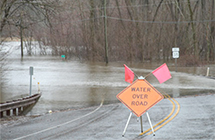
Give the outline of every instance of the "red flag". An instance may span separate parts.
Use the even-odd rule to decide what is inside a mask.
[[[125,70],[125,81],[131,84],[132,83],[134,78],[134,74],[132,70],[124,64]]]
[[[166,81],[171,78],[171,75],[169,70],[165,62],[164,64],[159,67],[152,72],[153,74],[157,79],[160,83],[160,84]]]

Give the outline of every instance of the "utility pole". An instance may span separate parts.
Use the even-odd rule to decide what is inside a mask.
[[[106,0],[104,0],[104,30],[105,36],[104,34],[105,38],[105,59],[107,65],[108,63],[108,46],[107,33],[107,21],[106,8]]]
[[[22,24],[23,20],[22,17],[23,19],[23,12],[21,12],[20,23],[19,27],[20,25],[20,35],[21,49],[21,58],[23,58],[23,24],[22,26],[23,22]]]

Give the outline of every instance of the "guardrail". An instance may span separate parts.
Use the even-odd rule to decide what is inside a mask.
[[[9,101],[3,102],[5,103],[0,103],[0,116],[1,118],[6,115],[6,116],[19,115],[25,114],[35,105],[39,98],[40,98],[41,94],[33,94],[35,95],[25,97],[20,99]]]

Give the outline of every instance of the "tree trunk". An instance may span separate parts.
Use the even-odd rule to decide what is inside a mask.
[[[21,56],[23,59],[23,29],[24,28],[20,27],[20,36],[21,50]]]
[[[193,14],[194,14],[191,7],[190,0],[188,0],[188,5],[190,16],[191,25],[192,31],[193,45],[192,43],[194,50],[194,55],[198,60],[199,58],[199,50],[196,44],[196,34],[195,27],[193,21]]]
[[[104,0],[104,27],[105,41],[105,61],[107,65],[108,63],[108,46],[107,33],[107,21],[106,8],[106,0]]]

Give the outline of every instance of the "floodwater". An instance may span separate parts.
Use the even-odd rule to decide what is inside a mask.
[[[95,63],[75,61],[70,60],[66,61],[59,57],[47,56],[26,56],[22,59],[20,59],[20,55],[19,42],[10,42],[3,45],[0,53],[1,55],[1,65],[2,65],[0,101],[2,102],[27,96],[29,95],[30,83],[29,67],[32,66],[34,69],[32,84],[32,94],[39,91],[43,94],[40,99],[31,112],[31,115],[38,114],[42,114],[46,113],[50,110],[55,111],[69,109],[74,109],[92,106],[100,104],[101,100],[106,104],[119,102],[116,97],[117,94],[130,84],[124,81],[124,62],[111,63],[107,65],[104,63]],[[146,77],[149,82],[162,93],[167,93],[174,97],[189,95],[215,93],[215,80],[205,77],[207,66],[201,67],[191,67],[187,68],[183,67],[179,67],[177,72],[175,72],[174,63],[167,63],[168,66],[171,72],[172,78],[164,83],[160,84],[152,74]],[[127,64],[134,72],[140,76],[144,76],[148,74],[158,67],[163,64],[162,62],[160,63],[128,64]],[[215,77],[215,65],[210,65],[210,75]]]

